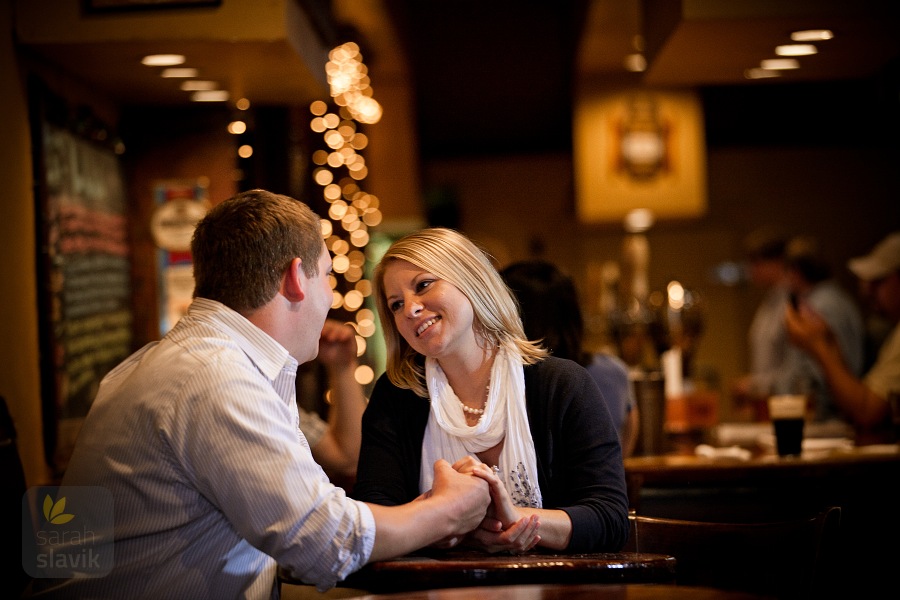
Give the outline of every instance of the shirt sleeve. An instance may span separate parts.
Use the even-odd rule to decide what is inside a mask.
[[[176,458],[204,498],[215,505],[241,537],[301,579],[326,590],[366,563],[374,545],[375,525],[370,509],[361,503],[348,499],[342,489],[331,484],[321,467],[315,462],[296,425],[292,407],[274,391],[272,383],[250,365],[232,363],[198,370],[184,388],[184,396],[175,403],[168,434]]]

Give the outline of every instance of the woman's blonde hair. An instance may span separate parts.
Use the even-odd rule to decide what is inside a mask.
[[[387,305],[384,288],[384,271],[392,261],[404,260],[454,285],[468,298],[473,308],[477,331],[487,340],[520,356],[524,364],[535,363],[547,355],[547,351],[525,337],[516,300],[491,262],[487,254],[461,233],[448,228],[428,228],[408,235],[394,242],[382,257],[374,272],[377,308],[384,333],[387,355],[386,372],[391,382],[399,387],[410,389],[423,397],[428,397],[423,361],[400,334],[394,321],[394,315]]]

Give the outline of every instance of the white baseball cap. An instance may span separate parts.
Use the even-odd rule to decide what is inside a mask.
[[[868,255],[848,260],[848,267],[856,276],[863,280],[868,281],[880,279],[900,269],[900,231],[890,234],[879,243]]]

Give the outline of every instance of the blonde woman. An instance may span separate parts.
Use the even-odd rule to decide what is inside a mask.
[[[538,344],[525,338],[516,302],[486,254],[462,234],[442,227],[415,232],[393,243],[375,271],[376,297],[387,348],[387,369],[376,385],[363,418],[363,437],[354,496],[378,504],[397,505],[428,494],[432,484],[432,464],[443,458],[460,470],[489,480],[493,506],[481,526],[463,539],[447,540],[445,546],[463,543],[490,551],[525,551],[537,547],[575,553],[619,550],[627,537],[627,501],[622,454],[616,429],[596,384],[584,368],[573,361],[552,357]]]

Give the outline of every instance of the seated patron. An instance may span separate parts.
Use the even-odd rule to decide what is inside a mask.
[[[583,349],[584,322],[574,281],[553,264],[540,260],[515,262],[501,270],[501,275],[517,299],[527,339],[538,341],[554,356],[574,360],[586,368],[598,385],[618,431],[623,450],[623,456],[630,456],[635,449],[639,427],[639,416],[633,388],[626,363],[618,356],[604,352],[590,352]]]
[[[757,307],[750,325],[747,338],[750,361],[749,371],[734,382],[731,391],[740,410],[749,412],[751,416],[759,417],[759,407],[764,406],[766,398],[774,392],[776,383],[781,377],[781,370],[790,348],[784,323],[784,312],[789,298],[789,288],[785,255],[788,239],[773,228],[763,227],[750,233],[743,241],[750,282],[764,294]]]
[[[798,306],[803,305],[822,318],[834,338],[847,369],[855,378],[863,374],[865,330],[861,312],[854,298],[842,288],[832,276],[830,265],[824,260],[815,241],[807,237],[795,237],[788,243],[786,254],[787,271],[790,291]],[[819,422],[842,418],[841,411],[835,403],[821,368],[810,354],[801,348],[792,345],[787,354],[778,380],[775,384],[774,393],[803,393],[812,397],[815,419]]]
[[[515,300],[487,256],[471,240],[451,229],[431,228],[402,237],[389,248],[375,270],[376,299],[387,348],[387,370],[377,382],[363,418],[363,437],[354,495],[369,502],[394,505],[429,496],[434,482],[429,464],[442,459],[463,469],[473,464],[490,466],[496,475],[483,475],[490,482],[492,503],[488,519],[463,542],[488,551],[527,551],[534,547],[570,552],[616,551],[623,546],[628,533],[627,502],[622,455],[617,431],[596,384],[583,367],[570,360],[548,356],[548,351],[525,337]]]
[[[300,428],[307,440],[314,458],[332,479],[342,480],[350,486],[355,475],[358,458],[361,434],[361,420],[367,401],[362,386],[355,380],[355,372],[358,365],[357,354],[356,332],[350,325],[329,317],[325,322],[319,342],[317,362],[323,367],[330,396],[327,421],[323,420],[316,412],[299,409]]]
[[[900,391],[900,232],[894,232],[882,240],[868,255],[850,260],[848,266],[858,279],[864,294],[874,309],[892,323],[893,328],[881,347],[873,365],[861,378],[855,375],[842,350],[837,336],[822,316],[807,304],[801,304],[798,309],[789,308],[786,312],[786,325],[791,341],[814,357],[821,368],[837,408],[857,428],[860,441],[884,441],[890,413],[888,398],[890,393]]]

